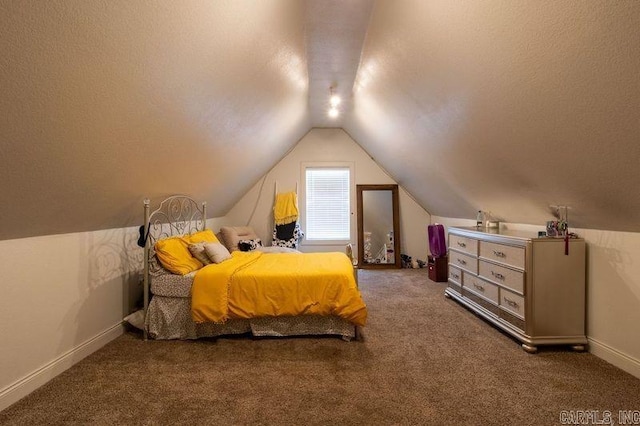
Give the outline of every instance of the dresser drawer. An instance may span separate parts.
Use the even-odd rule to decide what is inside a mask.
[[[463,277],[462,276],[462,271],[459,269],[450,265],[448,274],[449,280],[453,281],[459,285],[461,285]]]
[[[500,307],[521,318],[524,320],[525,316],[524,297],[514,293],[501,288],[500,291],[500,298],[499,303]]]
[[[470,272],[474,274],[478,274],[478,258],[465,254],[457,252],[452,250],[449,254],[449,261],[450,265],[463,269]]]
[[[477,256],[478,252],[478,240],[461,236],[449,234],[449,248],[453,248],[453,249],[467,253],[473,256]]]
[[[515,270],[494,264],[481,260],[479,263],[479,275],[483,278],[495,283],[505,286],[521,294],[524,294],[524,272]]]
[[[525,247],[517,247],[494,243],[481,241],[479,244],[480,257],[512,266],[517,268],[524,269],[525,263]]]
[[[463,277],[463,288],[496,304],[496,306],[499,302],[499,288],[495,285],[470,274],[465,274]]]

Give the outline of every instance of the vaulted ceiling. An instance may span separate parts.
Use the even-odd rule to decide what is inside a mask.
[[[569,205],[572,226],[640,232],[640,172],[637,165],[640,153],[640,2],[629,0],[556,1],[464,0],[309,1],[283,0],[186,1],[68,0],[29,2],[0,0],[0,224],[0,239],[139,225],[141,200],[183,192],[208,202],[209,216],[221,216],[312,127],[342,127],[428,211],[437,216],[472,218],[480,208],[505,221],[540,224],[550,217],[550,205]],[[325,114],[330,86],[343,98],[340,118],[331,120]]]

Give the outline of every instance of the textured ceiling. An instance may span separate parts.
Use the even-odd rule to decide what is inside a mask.
[[[307,0],[306,21],[306,44],[309,79],[309,106],[313,127],[342,127],[345,115],[352,110],[352,91],[369,20],[373,4],[373,0],[314,0]],[[328,116],[330,93],[338,95],[342,101],[338,107],[341,114],[334,118]]]
[[[0,1],[0,215],[0,239],[139,225],[142,199],[183,192],[209,202],[209,216],[221,216],[312,127],[342,127],[433,215],[473,219],[476,209],[488,210],[505,221],[539,224],[550,218],[549,205],[570,204],[570,223],[585,228],[640,231],[640,192],[634,188],[640,180],[637,164],[640,154],[640,1],[526,1],[494,0],[310,1],[283,0],[185,1],[67,0],[40,2]],[[330,85],[343,97],[342,116],[330,122],[325,115]]]
[[[305,5],[297,1],[191,1],[67,0],[43,2],[0,0],[0,185],[3,201],[0,210],[0,239],[130,226],[141,222],[142,198],[158,199],[172,193],[186,193],[208,202],[210,216],[221,216],[309,130],[308,81],[304,39]]]
[[[540,224],[551,218],[549,205],[569,205],[569,224],[583,228],[640,231],[640,168],[640,1],[516,1],[392,0],[375,2],[354,90],[354,109],[343,127],[433,215],[471,219],[478,209],[492,212],[497,218],[511,222]]]

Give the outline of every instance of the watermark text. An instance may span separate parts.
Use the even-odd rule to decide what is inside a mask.
[[[618,410],[617,412],[608,410],[564,410],[560,412],[559,419],[561,424],[566,425],[640,425],[640,410]]]

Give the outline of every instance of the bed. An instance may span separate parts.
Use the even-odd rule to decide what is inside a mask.
[[[152,212],[150,200],[144,200],[145,225],[143,230],[144,258],[143,284],[144,290],[144,339],[191,339],[248,333],[257,336],[335,335],[347,340],[357,339],[366,319],[366,307],[358,290],[351,259],[344,253],[303,253],[287,248],[254,246],[255,250],[244,252],[238,250],[239,244],[257,241],[257,236],[248,227],[223,227],[224,233],[213,234],[206,226],[206,203],[198,203],[188,196],[176,195],[163,200]],[[197,241],[192,246],[201,243],[196,237],[215,235],[216,240],[229,248],[230,257],[219,263],[213,263],[188,271],[168,271],[163,246],[177,240]],[[282,297],[285,284],[311,292],[274,302],[274,297]],[[304,271],[308,262],[312,265],[308,273]],[[314,299],[318,294],[330,300]],[[307,300],[297,307],[300,299]],[[208,249],[210,243],[203,242]]]

